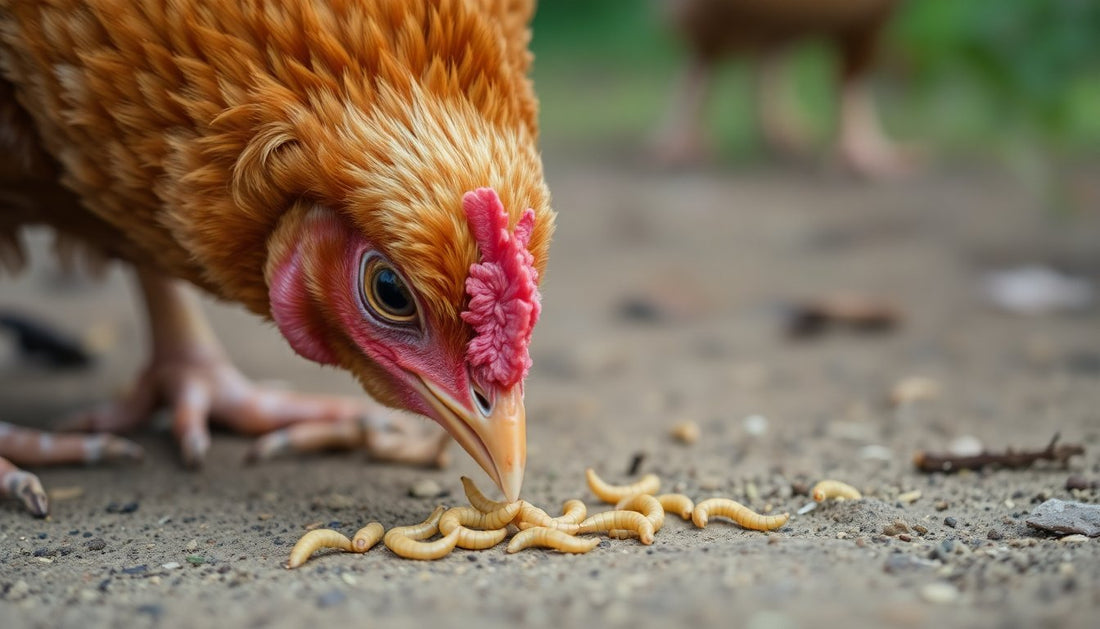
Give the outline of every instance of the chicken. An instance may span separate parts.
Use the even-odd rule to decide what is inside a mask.
[[[402,423],[386,407],[423,415],[440,424],[480,465],[512,501],[520,494],[526,455],[524,381],[530,365],[529,341],[540,311],[539,286],[555,221],[537,147],[537,102],[527,73],[531,58],[527,47],[533,3],[520,0],[171,0],[0,0],[0,259],[20,262],[18,229],[37,222],[133,267],[149,313],[152,359],[126,397],[66,422],[83,430],[114,434],[138,427],[158,402],[168,403],[185,462],[198,465],[209,444],[208,419],[237,432],[313,442],[332,426],[364,425],[367,448],[377,456],[429,462],[439,455],[442,440]],[[262,389],[234,369],[205,321],[189,284],[272,321],[298,355],[352,372],[371,399],[327,397]],[[40,482],[13,464],[140,456],[134,444],[111,435],[69,436],[35,434],[0,424],[0,485],[41,516],[48,507]]]
[[[691,47],[692,59],[668,124],[657,144],[658,158],[672,163],[696,160],[703,152],[702,110],[718,64],[729,54],[755,54],[763,58],[758,87],[759,118],[766,139],[779,150],[800,151],[805,143],[787,116],[783,115],[783,102],[779,96],[777,54],[791,43],[815,36],[833,40],[840,53],[840,98],[836,152],[844,164],[859,175],[874,176],[901,174],[910,169],[910,161],[881,131],[866,77],[873,61],[877,38],[898,4],[898,0],[665,0],[669,21]]]

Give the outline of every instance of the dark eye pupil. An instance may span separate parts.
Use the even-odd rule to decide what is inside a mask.
[[[393,315],[408,315],[412,313],[414,306],[409,292],[402,281],[392,269],[382,269],[375,277],[375,292],[379,302]]]

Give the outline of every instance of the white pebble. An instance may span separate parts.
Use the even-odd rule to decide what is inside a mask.
[[[810,502],[797,510],[796,515],[802,515],[806,514],[817,508],[818,502]]]
[[[440,496],[443,492],[439,484],[435,481],[431,479],[420,479],[413,483],[408,492],[411,497],[422,498],[431,498]]]
[[[859,458],[865,460],[891,461],[894,457],[894,452],[889,448],[881,445],[873,444],[862,447],[859,451]]]
[[[174,562],[169,562],[161,565],[161,567],[166,570],[172,570],[180,568],[182,564],[172,561]]]
[[[760,436],[767,432],[769,420],[761,415],[755,414],[747,417],[743,420],[743,427],[746,433],[755,436]]]
[[[1061,537],[1059,541],[1067,543],[1077,543],[1090,541],[1088,537],[1082,534],[1074,534]]]
[[[984,447],[980,439],[972,435],[962,435],[952,440],[948,446],[948,450],[952,455],[961,457],[964,456],[975,456],[982,452]]]
[[[955,586],[948,583],[937,582],[928,584],[921,588],[920,595],[926,602],[934,604],[949,604],[955,602],[959,597],[959,591]]]

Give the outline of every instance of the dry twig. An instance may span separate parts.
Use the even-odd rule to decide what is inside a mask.
[[[929,473],[934,472],[956,472],[960,470],[979,470],[989,466],[997,466],[1009,469],[1017,469],[1029,467],[1036,462],[1046,460],[1064,466],[1073,455],[1084,455],[1084,446],[1080,444],[1070,444],[1056,445],[1060,435],[1056,433],[1046,449],[1035,451],[1015,451],[1010,448],[1002,452],[992,452],[984,451],[976,455],[966,456],[957,456],[949,454],[934,454],[918,451],[914,456],[914,463],[918,470]]]

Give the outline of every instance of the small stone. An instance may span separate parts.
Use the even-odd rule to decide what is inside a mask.
[[[958,523],[956,518],[949,516],[944,519],[945,525],[951,528],[956,528]]]
[[[1086,490],[1095,487],[1095,483],[1090,483],[1083,475],[1074,474],[1067,477],[1065,484],[1065,490]]]
[[[806,504],[797,510],[797,515],[804,515],[812,511],[817,508],[818,502],[811,502]]]
[[[760,436],[767,432],[769,421],[767,418],[761,415],[756,414],[746,417],[743,421],[743,427],[746,433],[753,436]]]
[[[999,531],[995,529],[990,529],[987,534],[987,538],[995,541],[1003,539],[1003,534]]]
[[[1057,499],[1051,499],[1038,506],[1026,520],[1026,524],[1034,528],[1060,533],[1073,534],[1082,534],[1091,537],[1100,536],[1100,505],[1064,501]]]
[[[199,566],[205,564],[205,558],[200,555],[189,555],[184,558],[188,563],[194,566]]]
[[[882,534],[888,536],[896,536],[900,534],[908,532],[910,530],[907,524],[901,520],[895,520],[894,522],[883,527]]]
[[[142,574],[146,572],[148,568],[148,566],[144,564],[121,569],[122,573],[130,575]]]
[[[911,536],[907,534],[902,533],[897,536],[897,537],[900,541],[907,542],[911,542],[912,540]]]
[[[107,545],[105,541],[101,538],[97,537],[89,540],[83,545],[89,550],[97,551],[98,550],[103,550]]]
[[[928,529],[922,525],[917,524],[912,527],[913,531],[922,536],[926,535],[928,533]]]
[[[972,435],[962,435],[952,440],[948,445],[947,449],[950,454],[957,457],[966,457],[975,456],[981,454],[984,448],[981,440]]]
[[[182,564],[172,561],[174,562],[168,562],[162,565],[161,567],[166,570],[172,570],[180,568]]]
[[[700,426],[694,421],[685,419],[677,422],[672,428],[670,432],[672,438],[686,445],[690,445],[696,443],[700,436]]]
[[[890,402],[896,406],[915,403],[915,402],[935,399],[939,397],[941,392],[939,383],[929,378],[916,376],[905,378],[896,383],[890,392]]]
[[[950,505],[947,501],[941,500],[934,503],[934,508],[938,511],[944,511],[948,509]]]
[[[198,543],[197,539],[192,539],[186,544],[185,549],[189,551],[192,551],[198,548]]]
[[[955,586],[948,583],[937,582],[928,584],[921,588],[920,593],[921,598],[929,603],[936,604],[949,604],[955,602],[959,597],[959,591]]]
[[[1074,543],[1087,542],[1089,538],[1087,536],[1080,534],[1075,534],[1071,535],[1068,535],[1060,539],[1061,542],[1070,543]]]
[[[433,498],[442,496],[445,492],[440,485],[434,480],[425,478],[418,480],[412,484],[408,491],[409,497],[420,498]]]

